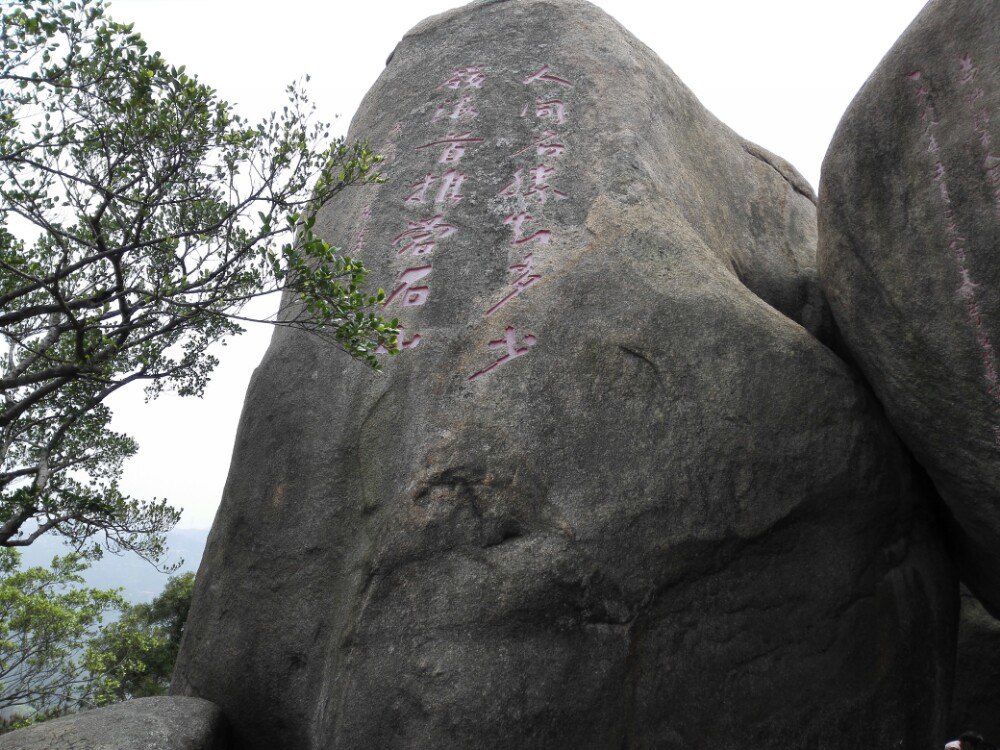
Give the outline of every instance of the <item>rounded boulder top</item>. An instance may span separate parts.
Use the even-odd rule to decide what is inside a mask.
[[[576,0],[481,2],[425,21],[403,39],[354,117],[350,137],[367,137],[385,156],[385,183],[342,192],[317,218],[316,232],[365,262],[372,281],[387,290],[386,311],[402,320],[401,352],[373,374],[315,336],[280,329],[250,385],[224,498],[205,551],[172,690],[219,701],[246,750],[346,748],[735,748],[934,747],[943,736],[957,594],[924,487],[865,386],[823,342],[830,321],[815,275],[815,197],[793,168],[721,124],[650,50],[594,5]]]
[[[824,162],[821,187],[819,261],[822,283],[843,337],[900,436],[928,472],[954,518],[961,575],[985,606],[1000,616],[1000,253],[1000,9],[996,0],[937,0],[929,3],[875,70],[842,119]]]

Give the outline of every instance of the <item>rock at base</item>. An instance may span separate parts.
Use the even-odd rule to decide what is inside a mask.
[[[1000,736],[1000,622],[989,615],[972,594],[963,588],[954,691],[949,726],[949,736],[958,736],[965,731],[977,731],[995,744]]]
[[[20,730],[0,735],[0,750],[226,750],[230,748],[228,726],[219,708],[205,699],[186,697],[160,696],[137,699],[48,721]]]

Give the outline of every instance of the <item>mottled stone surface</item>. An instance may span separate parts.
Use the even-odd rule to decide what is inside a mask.
[[[1000,622],[989,615],[978,601],[963,586],[955,682],[951,714],[949,721],[950,735],[956,736],[965,731],[977,731],[995,743],[1000,737]]]
[[[173,690],[217,700],[233,721],[240,748],[304,750],[363,748],[935,748],[943,738],[957,593],[921,483],[866,388],[819,339],[829,321],[814,276],[815,210],[810,188],[787,163],[746,142],[712,117],[654,54],[594,6],[575,0],[482,2],[423,22],[403,40],[354,119],[352,134],[367,135],[391,156],[385,185],[344,193],[316,224],[327,237],[363,258],[406,326],[407,349],[376,376],[309,336],[279,330],[249,389],[225,496],[202,563]]]
[[[824,163],[821,190],[819,261],[821,280],[845,340],[905,443],[929,472],[957,522],[959,559],[964,579],[993,614],[1000,615],[1000,381],[998,377],[1000,334],[1000,5],[995,0],[939,0],[929,3],[876,69],[843,118]]]
[[[20,730],[0,735],[0,750],[230,750],[228,727],[217,706],[197,698],[164,696],[138,699],[48,721]]]

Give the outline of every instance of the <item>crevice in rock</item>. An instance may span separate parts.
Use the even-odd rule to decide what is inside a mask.
[[[743,144],[744,150],[750,155],[771,167],[796,191],[811,201],[814,205],[818,205],[818,199],[812,187],[808,182],[790,163],[760,146],[744,139]]]

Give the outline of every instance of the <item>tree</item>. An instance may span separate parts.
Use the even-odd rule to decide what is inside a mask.
[[[72,554],[54,559],[51,569],[36,567],[19,571],[20,553],[13,549],[0,549],[0,711],[20,710],[20,718],[47,717],[83,706],[97,705],[101,696],[109,693],[106,655],[92,647],[104,618],[127,606],[118,592],[83,587],[82,572],[88,564],[80,555]]]
[[[374,313],[385,294],[363,292],[364,268],[312,234],[315,211],[348,186],[377,181],[378,157],[364,144],[330,139],[328,125],[314,121],[314,109],[299,85],[288,87],[289,104],[257,125],[250,125],[210,88],[149,50],[132,28],[106,18],[103,0],[0,0],[0,331],[6,350],[0,371],[0,546],[24,546],[48,532],[63,534],[77,550],[128,549],[156,561],[163,552],[163,535],[179,516],[164,500],[139,500],[122,495],[118,486],[123,461],[137,450],[133,439],[110,430],[107,397],[129,383],[144,382],[149,398],[170,387],[183,395],[200,395],[216,362],[209,345],[240,332],[249,300],[284,289],[280,312],[268,322],[321,334],[376,369],[378,346],[394,352],[397,323]]]
[[[55,558],[50,569],[39,567],[19,570],[20,553],[13,549],[0,549],[0,712],[11,715],[6,727],[0,722],[0,730],[42,720],[83,708],[89,708],[138,697],[166,694],[190,606],[194,580],[193,572],[170,578],[161,593],[149,603],[127,604],[119,590],[103,590],[84,586],[83,574],[90,562],[78,553]]]
[[[92,647],[99,661],[93,666],[103,678],[102,692],[98,700],[102,704],[149,696],[166,694],[179,650],[184,627],[190,607],[195,577],[194,573],[189,572],[169,579],[163,591],[150,602],[127,606],[118,621],[107,625],[94,642]]]

